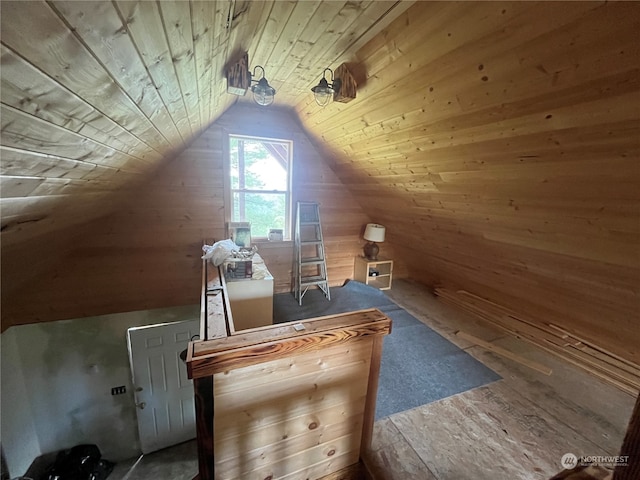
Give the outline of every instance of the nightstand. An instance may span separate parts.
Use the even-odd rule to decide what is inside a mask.
[[[391,289],[393,268],[393,260],[383,258],[379,257],[378,260],[370,260],[363,257],[359,256],[355,258],[354,273],[354,279],[361,282],[381,290],[386,290]]]

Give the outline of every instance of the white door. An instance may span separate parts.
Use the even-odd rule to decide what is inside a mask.
[[[192,381],[187,378],[186,365],[179,356],[181,351],[186,349],[191,338],[199,333],[199,320],[195,320],[132,328],[128,329],[128,343],[137,411],[138,427],[142,452],[148,453],[195,438],[196,434],[195,423],[194,393]]]

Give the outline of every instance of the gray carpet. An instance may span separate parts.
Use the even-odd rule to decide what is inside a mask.
[[[343,287],[331,288],[331,301],[327,301],[322,292],[316,289],[308,291],[303,300],[303,305],[299,306],[291,294],[278,294],[274,296],[274,322],[284,322],[369,308],[378,308],[393,320],[392,332],[384,340],[376,413],[378,419],[478,387],[502,378],[452,343],[425,325],[392,301],[381,291],[355,281],[348,281]]]
[[[284,322],[340,313],[369,308],[396,307],[398,306],[381,291],[356,281],[348,281],[341,287],[334,287],[330,289],[331,301],[328,301],[320,289],[310,289],[303,297],[303,305],[299,306],[293,295],[289,293],[278,294],[274,295],[274,323]]]

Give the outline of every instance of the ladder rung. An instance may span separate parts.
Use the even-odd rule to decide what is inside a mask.
[[[308,282],[304,282],[300,284],[301,289],[302,288],[305,288],[311,286],[317,286],[326,285],[327,282],[324,280],[322,281]]]
[[[316,257],[316,258],[301,259],[300,263],[302,264],[300,265],[318,265],[323,263],[324,262],[324,258],[320,258]]]
[[[308,240],[306,241],[301,241],[300,244],[303,245],[319,245],[323,243],[321,240]]]
[[[300,224],[302,226],[309,226],[314,225],[318,225],[321,223],[318,221],[301,221]]]
[[[302,277],[300,285],[303,286],[319,285],[320,284],[327,283],[327,279],[325,277],[317,276],[313,276],[309,277]]]

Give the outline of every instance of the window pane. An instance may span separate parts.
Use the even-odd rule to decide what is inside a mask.
[[[251,222],[251,231],[252,237],[267,237],[269,229],[274,228],[279,228],[284,230],[286,226],[286,198],[285,194],[266,194],[235,192],[233,194],[233,216],[232,221],[246,221]]]
[[[269,229],[282,229],[286,240],[290,238],[290,221],[288,217],[290,212],[290,184],[292,144],[290,141],[246,137],[229,135],[229,175],[227,179],[231,192],[231,222],[244,221],[252,223],[252,234],[253,238],[268,237]]]
[[[238,139],[234,137],[230,137],[230,147],[229,151],[230,161],[230,184],[232,189],[239,189],[238,152]]]
[[[232,189],[271,190],[286,191],[288,186],[287,176],[289,153],[289,145],[285,143],[272,142],[230,137],[230,176]]]

